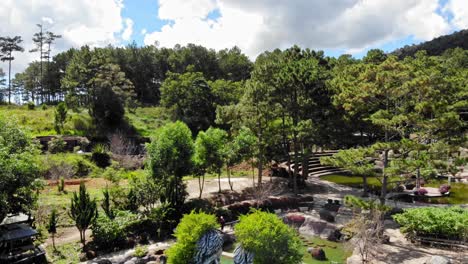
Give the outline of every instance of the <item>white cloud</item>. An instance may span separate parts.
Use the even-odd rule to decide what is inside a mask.
[[[453,19],[452,22],[457,28],[458,29],[464,29],[468,28],[468,2],[465,0],[449,0],[444,8],[444,11],[449,12],[453,15]]]
[[[145,28],[144,27],[141,31],[141,35],[145,35],[147,33],[147,29]]]
[[[249,56],[254,57],[263,51],[278,48],[285,48],[294,44],[315,49],[341,49],[357,51],[412,35],[417,40],[428,40],[451,31],[452,25],[437,12],[440,7],[438,0],[332,0],[328,1],[318,0],[202,0],[159,0],[159,18],[171,21],[157,31],[145,34],[145,44],[149,45],[157,41],[162,46],[171,47],[175,44],[197,43],[214,49],[227,48],[236,45],[242,48]],[[222,15],[214,20],[207,18],[208,14],[216,10]]]
[[[134,23],[131,19],[127,18],[125,20],[125,28],[122,34],[122,39],[126,41],[130,40],[131,37],[133,33],[133,27]]]
[[[104,46],[110,44],[117,44],[126,37],[130,38],[132,30],[131,23],[123,19],[121,13],[124,6],[122,0],[20,0],[3,0],[0,6],[0,36],[12,36],[19,35],[23,37],[25,52],[15,54],[16,59],[13,63],[13,71],[16,72],[23,70],[30,61],[37,60],[38,54],[26,52],[33,48],[32,37],[37,30],[36,24],[43,22],[45,29],[61,35],[63,39],[59,39],[53,47],[55,52],[62,51],[72,47],[78,47],[86,44],[92,46]],[[0,67],[6,68],[5,64],[0,63]]]

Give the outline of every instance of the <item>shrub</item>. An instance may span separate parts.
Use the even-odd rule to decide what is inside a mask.
[[[248,215],[241,216],[239,222],[235,227],[235,234],[239,243],[245,250],[254,254],[254,263],[285,264],[289,264],[302,263],[302,256],[303,246],[301,241],[294,230],[282,222],[275,214],[254,210]]]
[[[457,207],[437,208],[431,207],[429,208],[421,208],[407,209],[401,214],[397,214],[393,216],[396,222],[401,225],[401,231],[410,236],[429,236],[456,239],[461,239],[468,234],[468,209]]]
[[[66,143],[63,139],[62,137],[58,137],[51,139],[48,143],[48,151],[51,153],[59,153],[64,152],[66,147]]]
[[[416,195],[423,196],[427,194],[429,192],[424,188],[419,188],[419,189],[415,191],[415,193]]]
[[[102,144],[97,144],[93,149],[91,158],[95,164],[99,167],[104,168],[110,165],[111,163],[110,154],[109,154],[106,146]]]
[[[108,218],[105,214],[99,216],[92,227],[92,234],[94,243],[100,248],[104,249],[112,247],[115,248],[121,247],[126,241],[126,239],[129,233],[128,228],[133,224],[138,221],[138,216],[134,214],[127,211],[118,211],[113,219]]]
[[[439,187],[439,191],[441,194],[445,194],[449,192],[451,188],[451,186],[446,184],[444,184]]]
[[[27,106],[28,110],[34,110],[35,109],[35,105],[33,101],[32,103],[31,101],[27,103]]]
[[[63,177],[60,177],[60,179],[57,186],[59,194],[60,193],[66,192],[65,191],[65,182]]]
[[[148,251],[148,247],[146,246],[137,246],[135,249],[135,250],[133,254],[134,257],[141,258],[147,255]]]
[[[219,228],[216,217],[213,215],[202,213],[191,212],[191,213],[184,216],[177,227],[174,235],[177,239],[177,242],[172,247],[167,250],[168,262],[170,264],[184,264],[191,263],[195,255],[196,245],[199,239],[207,232],[214,229]]]
[[[168,203],[163,203],[159,207],[152,209],[149,218],[156,226],[156,233],[159,238],[163,238],[170,234],[177,220],[176,213],[174,209],[170,207]]]

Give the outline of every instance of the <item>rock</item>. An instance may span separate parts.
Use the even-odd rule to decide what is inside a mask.
[[[340,231],[341,230],[336,229],[334,230],[328,234],[327,239],[327,240],[335,242],[339,241],[341,239],[342,235]]]
[[[112,264],[112,262],[110,260],[106,259],[103,259],[99,260],[95,263],[100,264]]]
[[[446,257],[440,256],[433,256],[426,260],[425,264],[450,264],[452,263],[450,259]]]
[[[82,262],[84,262],[88,260],[86,255],[87,254],[83,252],[79,254],[79,260]]]
[[[86,254],[86,257],[88,260],[93,259],[97,256],[96,252],[92,250],[87,250],[85,254]]]
[[[326,260],[326,256],[324,250],[321,248],[314,248],[311,253],[311,255],[314,259],[321,260]]]
[[[313,253],[311,252],[315,249],[312,247],[308,247],[307,250],[308,253],[311,254]]]
[[[334,222],[335,220],[335,214],[330,211],[326,209],[323,209],[319,211],[319,213],[320,219],[324,220],[328,222]]]
[[[124,262],[124,264],[136,264],[136,262],[132,260],[127,260],[129,261]]]

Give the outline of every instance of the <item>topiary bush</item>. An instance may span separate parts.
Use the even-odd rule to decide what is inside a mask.
[[[451,188],[451,186],[446,184],[444,184],[439,187],[439,191],[441,194],[445,194],[449,192]]]
[[[245,250],[254,254],[254,263],[285,264],[297,264],[302,263],[303,251],[303,245],[295,230],[286,225],[283,221],[274,214],[256,210],[252,210],[250,214],[241,216],[238,224],[234,227],[237,240]]]
[[[207,232],[220,227],[215,216],[201,212],[199,213],[192,212],[189,214],[184,215],[176,229],[174,235],[178,241],[173,246],[166,251],[168,258],[168,264],[184,264],[191,263],[195,255],[196,245],[199,239]]]

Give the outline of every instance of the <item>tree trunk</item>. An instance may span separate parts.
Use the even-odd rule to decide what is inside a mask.
[[[362,197],[366,197],[370,196],[368,194],[368,190],[367,175],[364,174],[363,177],[363,192]]]
[[[221,178],[221,170],[219,170],[218,173],[218,181],[219,189],[219,193],[221,193],[221,180],[220,182]]]
[[[253,187],[255,187],[255,168],[253,164],[253,161],[251,165],[252,169],[252,173]]]
[[[308,151],[307,152],[305,145],[303,149],[302,166],[302,171],[301,184],[304,184],[306,179],[307,179],[308,175],[309,160]]]
[[[294,151],[293,149],[294,155],[294,161],[293,180],[293,191],[294,195],[297,195],[298,193],[297,177],[298,173],[299,164],[298,153],[299,148],[297,140],[297,135],[294,131],[293,140],[293,145]]]
[[[260,186],[262,185],[262,179],[263,167],[263,163],[264,162],[260,161],[258,163],[258,174],[257,185]]]
[[[52,233],[52,242],[54,251],[57,251],[55,244],[55,233]]]
[[[203,190],[204,188],[205,176],[204,174],[198,177],[199,185],[199,191],[200,191],[199,195],[199,199],[203,198],[202,197]]]
[[[8,104],[11,104],[11,60],[12,58],[10,53],[9,64],[9,75],[8,79],[9,77],[8,92]]]
[[[385,149],[384,152],[383,172],[383,178],[381,190],[381,194],[380,201],[383,206],[385,203],[385,202],[387,191],[388,176],[386,173],[386,169],[388,166],[388,155],[389,149]]]
[[[231,191],[233,191],[233,183],[231,181],[231,172],[229,164],[226,169],[227,169],[228,181],[230,188]]]

